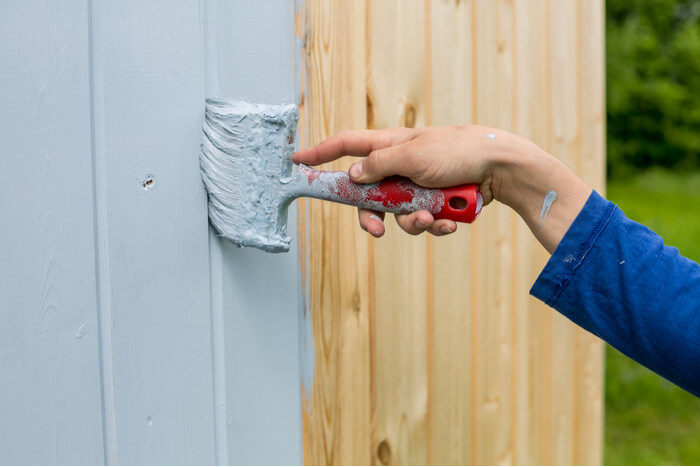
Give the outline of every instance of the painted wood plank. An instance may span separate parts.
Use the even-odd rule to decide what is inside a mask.
[[[213,302],[221,300],[224,344],[222,356],[224,375],[215,375],[215,379],[224,376],[226,423],[227,461],[233,464],[296,464],[302,461],[300,385],[299,380],[299,316],[301,301],[296,228],[296,203],[289,212],[288,231],[293,240],[290,253],[276,255],[252,249],[241,249],[212,237],[212,249],[218,257],[211,260],[220,262],[221,291],[214,291]],[[228,97],[270,104],[294,102],[296,97],[294,22],[294,0],[280,0],[258,3],[239,1],[209,1],[205,3],[207,74],[207,97]]]
[[[428,460],[429,441],[428,437],[430,392],[429,382],[428,341],[432,308],[430,298],[426,236],[413,237],[405,234],[388,215],[385,235],[375,242],[374,274],[375,280],[375,305],[373,341],[373,444],[376,448],[374,462],[378,464],[425,464]],[[374,128],[425,126],[427,117],[426,76],[426,42],[425,5],[422,0],[376,2],[370,3],[368,51],[369,76],[368,91],[373,103],[371,121]]]
[[[432,258],[433,292],[432,371],[430,402],[431,413],[430,436],[432,443],[428,461],[434,465],[462,465],[475,463],[477,447],[472,443],[476,435],[473,403],[476,362],[479,352],[476,346],[476,309],[472,305],[474,294],[475,257],[476,241],[475,229],[469,225],[460,225],[455,234],[432,240]],[[473,0],[459,2],[431,1],[430,25],[431,111],[433,125],[465,125],[472,122],[473,96],[473,69],[472,52],[474,45],[471,29],[473,22]]]
[[[367,465],[371,463],[370,425],[371,417],[370,394],[371,378],[370,345],[372,302],[371,262],[372,252],[367,234],[358,227],[356,211],[352,208],[308,199],[300,208],[300,240],[305,245],[300,259],[305,273],[305,322],[302,331],[309,334],[313,342],[313,352],[309,347],[311,343],[302,343],[306,349],[303,355],[303,415],[304,463],[309,464],[354,464]],[[302,69],[302,147],[314,144],[342,129],[364,128],[367,120],[365,72],[365,2],[338,2],[311,0],[299,5],[296,34],[303,47],[304,65]],[[346,170],[350,161],[343,160],[324,165],[327,170]]]
[[[103,234],[104,256],[99,259],[107,265],[110,283],[105,300],[110,306],[104,352],[113,363],[115,446],[111,446],[111,461],[122,463],[210,464],[215,461],[207,218],[205,194],[200,180],[198,155],[203,115],[204,89],[203,25],[200,5],[189,1],[119,2],[94,2],[91,12],[96,175],[97,209],[105,213]]]
[[[3,69],[0,85],[0,187],[0,216],[3,224],[0,247],[0,429],[0,464],[100,464],[104,462],[98,337],[90,119],[90,92],[88,10],[86,2],[37,1],[33,2],[3,2],[0,6],[0,59]]]

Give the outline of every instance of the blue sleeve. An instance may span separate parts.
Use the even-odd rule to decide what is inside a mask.
[[[630,220],[612,203],[593,192],[531,289],[531,294],[557,310],[577,324],[596,335],[630,357],[700,398],[700,265],[681,256],[676,248],[665,246],[661,237],[642,225]]]

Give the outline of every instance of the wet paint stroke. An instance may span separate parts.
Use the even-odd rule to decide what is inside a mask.
[[[541,226],[548,214],[550,210],[552,205],[557,199],[557,194],[555,190],[551,190],[545,195],[540,213],[538,226]]]

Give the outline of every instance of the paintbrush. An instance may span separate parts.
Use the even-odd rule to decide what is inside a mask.
[[[435,218],[470,223],[476,219],[482,207],[482,197],[475,185],[463,185],[449,188],[433,189],[422,187],[403,177],[391,177],[377,183],[363,185],[352,182],[346,172],[320,171],[303,165],[294,173],[291,159],[298,116],[297,105],[264,105],[224,99],[207,99],[200,157],[202,178],[208,194],[210,221],[220,234],[239,246],[255,247],[270,252],[287,252],[291,241],[286,232],[288,206],[297,197],[310,197],[378,211],[405,214],[427,209]]]

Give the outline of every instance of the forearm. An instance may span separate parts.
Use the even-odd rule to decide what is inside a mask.
[[[700,396],[700,265],[680,256],[678,250],[664,245],[661,237],[642,225],[627,219],[616,206],[593,193],[532,287],[531,294],[543,301],[582,327],[597,335],[628,356],[696,395]]]
[[[511,207],[522,217],[537,239],[552,254],[591,194],[591,189],[560,161],[532,142],[507,132],[498,132],[494,141],[499,141],[493,148],[492,158],[494,166],[492,188],[495,199]]]

